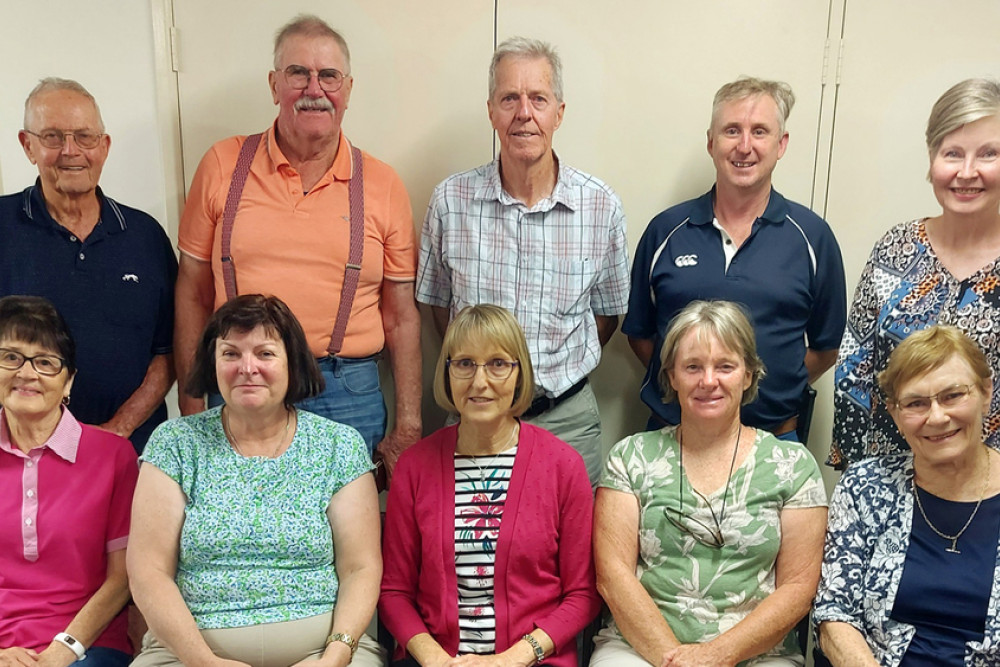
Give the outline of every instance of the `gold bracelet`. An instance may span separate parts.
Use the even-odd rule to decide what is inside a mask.
[[[358,640],[354,639],[350,634],[339,632],[331,634],[326,641],[327,646],[334,642],[341,642],[345,644],[349,647],[352,659],[358,648]]]

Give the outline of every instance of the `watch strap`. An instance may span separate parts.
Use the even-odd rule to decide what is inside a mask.
[[[536,638],[529,634],[526,634],[521,638],[530,645],[534,653],[535,659],[535,664],[539,664],[544,660],[545,656],[544,650]]]
[[[71,650],[77,657],[78,661],[86,659],[86,650],[81,642],[71,635],[65,632],[60,633],[56,634],[53,640],[62,644]]]
[[[325,643],[328,645],[335,642],[340,642],[346,644],[350,650],[352,659],[358,648],[358,639],[353,638],[350,634],[339,632],[330,635]]]

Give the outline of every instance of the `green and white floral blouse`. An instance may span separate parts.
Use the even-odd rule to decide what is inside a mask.
[[[703,544],[667,520],[666,512],[709,542],[711,535],[698,522],[713,529],[716,525],[707,503],[691,490],[691,484],[684,478],[683,518],[679,515],[682,472],[674,425],[661,430],[637,434],[618,442],[610,452],[600,486],[636,495],[640,509],[637,576],[680,641],[687,644],[708,641],[736,625],[775,589],[775,562],[781,542],[780,514],[783,508],[825,507],[828,502],[816,460],[802,444],[779,440],[769,433],[757,429],[755,444],[741,465],[733,472],[721,528],[726,544],[720,549]],[[792,634],[767,654],[786,655],[801,653]],[[725,486],[706,496],[719,516]],[[608,626],[620,635],[612,618]]]
[[[366,445],[355,429],[300,410],[295,435],[287,450],[279,458],[243,457],[234,451],[223,433],[219,407],[201,413],[165,422],[154,431],[141,459],[163,471],[181,487],[187,499],[176,577],[177,586],[200,629],[240,627],[293,620],[329,612],[336,603],[338,588],[332,533],[326,511],[331,499],[341,488],[373,468]]]

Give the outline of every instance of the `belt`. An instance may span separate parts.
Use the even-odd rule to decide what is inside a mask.
[[[530,406],[521,416],[525,418],[532,418],[541,415],[541,414],[554,408],[573,396],[577,394],[587,385],[588,379],[586,377],[575,384],[562,394],[554,398],[543,395],[533,400]]]
[[[797,429],[797,424],[798,416],[796,415],[768,429],[773,435],[778,436],[784,435],[792,432]]]
[[[349,358],[329,355],[317,358],[317,362],[321,367],[328,367],[335,370],[345,365],[349,365],[376,362],[382,358],[381,352],[369,356],[360,358]]]

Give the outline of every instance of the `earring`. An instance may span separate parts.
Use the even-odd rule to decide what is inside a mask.
[[[70,397],[69,395],[65,395],[62,399],[62,405],[67,406],[70,404]]]

